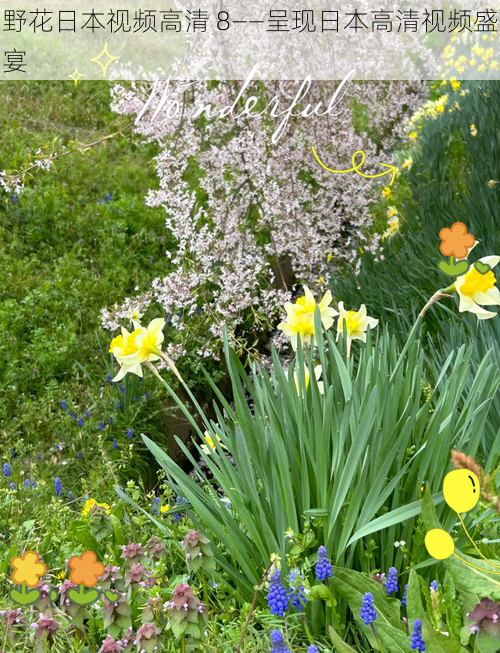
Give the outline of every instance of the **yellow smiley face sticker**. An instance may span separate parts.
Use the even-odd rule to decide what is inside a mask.
[[[443,483],[443,492],[445,500],[449,507],[458,513],[464,513],[469,511],[476,506],[480,497],[480,490],[479,479],[475,473],[467,469],[457,469],[447,474]]]

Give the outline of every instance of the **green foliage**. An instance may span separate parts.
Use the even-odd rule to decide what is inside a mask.
[[[469,378],[470,351],[462,347],[456,354],[450,371],[443,369],[443,381],[427,402],[422,389],[428,372],[420,342],[412,331],[406,350],[400,354],[396,341],[386,333],[370,336],[356,359],[345,359],[342,341],[338,345],[328,332],[326,345],[318,341],[318,357],[323,369],[324,397],[313,377],[306,390],[303,354],[299,348],[295,369],[298,373],[298,391],[291,370],[287,374],[276,355],[272,374],[255,364],[251,381],[226,341],[226,359],[234,397],[234,411],[219,393],[223,414],[217,406],[217,421],[202,417],[213,441],[221,437],[215,451],[207,455],[196,442],[196,447],[211,475],[229,500],[232,510],[228,511],[196,458],[183,447],[195,470],[198,482],[186,473],[149,438],[142,437],[165,471],[171,488],[189,500],[193,520],[215,535],[229,554],[216,551],[217,562],[228,573],[243,596],[249,598],[274,552],[284,559],[290,548],[285,531],[301,532],[309,516],[314,516],[314,544],[325,543],[337,564],[369,571],[358,532],[375,540],[375,567],[382,568],[401,563],[403,554],[393,547],[395,541],[413,542],[420,489],[425,478],[438,493],[449,466],[449,448],[466,446],[474,454],[480,443],[482,426],[487,418],[490,400],[498,389],[499,373],[487,355],[469,393],[464,390]],[[410,556],[420,561],[425,551],[421,539],[415,537]],[[305,363],[312,370],[312,353],[308,350]],[[221,443],[229,449],[231,460],[224,453]],[[251,398],[253,409],[248,406],[247,395]],[[322,332],[317,316],[317,332]]]
[[[497,128],[500,117],[500,87],[496,82],[477,81],[463,82],[459,93],[447,88],[450,108],[457,101],[460,108],[444,112],[435,120],[429,119],[419,131],[417,145],[411,152],[413,166],[394,185],[395,198],[390,202],[399,210],[403,234],[394,236],[383,248],[384,260],[377,263],[369,252],[363,254],[360,272],[356,277],[350,269],[333,279],[333,293],[354,308],[365,302],[369,313],[398,325],[403,336],[426,301],[436,290],[449,285],[449,278],[439,271],[439,230],[461,220],[480,242],[471,255],[472,260],[495,253],[500,233],[500,183],[487,186],[488,181],[496,182],[500,165],[499,136]],[[455,324],[462,322],[472,327],[477,321],[475,316],[459,315],[455,300],[446,300],[432,308],[426,319],[430,333],[441,333],[443,322],[450,320]],[[472,136],[470,125],[475,124],[479,135]]]

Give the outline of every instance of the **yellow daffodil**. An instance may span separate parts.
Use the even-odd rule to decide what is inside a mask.
[[[453,77],[449,79],[453,90],[456,91],[457,91],[460,89],[461,83],[454,78]]]
[[[389,206],[387,213],[388,218],[390,218],[394,217],[398,215],[398,212],[395,206]]]
[[[478,132],[474,124],[473,123],[470,127],[470,131],[472,136],[477,136]]]
[[[413,164],[413,160],[411,156],[405,160],[403,164],[403,169],[407,169],[409,170],[411,169]]]
[[[492,188],[496,186],[499,182],[495,180],[491,180],[487,182],[486,181],[486,185],[490,188]]]
[[[416,140],[418,137],[418,133],[415,131],[411,131],[413,132],[409,133],[409,138],[413,140]]]
[[[341,333],[347,336],[348,342],[347,350],[349,357],[351,340],[358,339],[366,343],[366,331],[368,327],[375,328],[380,320],[367,316],[366,307],[363,303],[358,311],[346,311],[341,300],[339,307],[340,314],[337,326],[337,341]]]
[[[105,503],[98,503],[95,499],[91,498],[86,501],[86,502],[82,511],[82,516],[87,516],[93,508],[102,508],[105,513],[108,514],[111,512],[109,504]]]
[[[204,433],[204,437],[206,444],[201,444],[201,448],[205,453],[210,454],[216,450],[216,444],[210,435],[207,431]],[[219,436],[216,435],[216,439],[222,448],[227,449],[227,448],[222,442]]]
[[[338,312],[330,306],[333,298],[331,292],[328,290],[318,305],[312,293],[307,286],[304,286],[304,296],[298,298],[296,304],[293,305],[295,313],[299,316],[310,313],[314,315],[317,306],[319,308],[323,325],[325,329],[329,329],[333,324],[333,318],[338,315]]]
[[[39,557],[37,553],[33,551],[28,551],[22,556],[14,556],[11,561],[11,566],[14,570],[12,574],[12,579],[14,583],[19,585],[22,584],[32,588],[38,585],[40,577],[46,573],[47,569],[45,564],[39,560]]]
[[[384,197],[388,199],[393,199],[393,195],[392,191],[390,187],[384,187],[382,191],[383,198]]]
[[[287,315],[285,322],[281,322],[278,326],[278,329],[283,331],[286,336],[290,338],[293,350],[296,351],[297,347],[298,335],[300,334],[302,344],[303,343],[310,343],[311,337],[315,333],[314,322],[314,313],[309,312],[307,313],[297,314],[294,307],[291,303],[287,302],[284,307]]]
[[[317,306],[319,309],[323,326],[327,331],[333,324],[333,318],[338,315],[337,311],[329,306],[333,299],[330,291],[328,290],[321,301],[317,304],[313,295],[308,287],[304,285],[304,296],[298,298],[296,304],[286,303],[284,307],[287,315],[286,321],[279,324],[278,329],[283,331],[286,336],[290,337],[293,349],[296,350],[298,337],[299,333],[303,343],[309,343],[315,332],[314,323],[314,314]]]
[[[324,395],[324,383],[320,380],[322,372],[322,365],[316,365],[313,370],[320,394]],[[308,367],[304,365],[304,373],[306,390],[308,388],[310,381],[310,373]],[[299,376],[296,370],[294,370],[293,375],[296,388],[298,394],[300,394],[299,383]]]
[[[496,278],[492,270],[488,271],[486,274],[482,274],[473,266],[466,274],[457,278],[454,285],[460,299],[459,310],[461,312],[469,311],[476,314],[478,318],[483,320],[495,317],[497,313],[486,310],[481,306],[494,305],[500,305],[500,290],[495,286]],[[487,256],[479,259],[481,263],[486,264],[493,268],[500,262],[500,256]]]
[[[143,327],[136,321],[134,321],[135,329],[131,334],[122,326],[122,334],[112,340],[109,351],[113,354],[120,365],[120,370],[113,380],[115,382],[119,381],[128,373],[133,373],[142,378],[142,369],[141,364],[147,361],[155,361],[159,359],[161,355],[160,348],[164,338],[163,329],[165,322],[164,318],[156,318],[150,322],[147,328]]]
[[[498,65],[497,61],[492,61],[490,64],[490,69],[498,70]]]

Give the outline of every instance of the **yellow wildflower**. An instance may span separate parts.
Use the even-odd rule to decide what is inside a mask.
[[[316,283],[318,284],[316,285],[321,285],[325,284],[325,278],[322,276],[320,276]]]
[[[474,266],[467,273],[457,278],[454,285],[460,299],[459,310],[461,312],[468,311],[476,314],[479,319],[483,320],[495,317],[497,313],[486,310],[480,305],[500,305],[500,292],[495,285],[496,279],[495,275],[492,270],[488,271],[485,275],[478,272]],[[486,264],[493,268],[500,262],[500,256],[487,256],[480,259],[481,263]]]
[[[57,579],[58,580],[65,580],[66,576],[66,572],[64,571],[63,571],[53,577]]]
[[[417,139],[418,135],[419,134],[415,131],[413,131],[409,134],[409,138],[412,139]]]
[[[91,498],[86,501],[86,502],[82,511],[82,516],[86,516],[90,513],[93,508],[98,508],[96,509],[102,508],[105,513],[108,514],[111,512],[109,504],[105,503],[98,503],[95,499]]]
[[[390,187],[384,187],[382,190],[382,195],[387,199],[393,199],[393,195],[392,190]]]
[[[413,164],[413,160],[411,156],[405,160],[403,164],[403,168],[406,169],[410,170],[411,169]]]
[[[473,123],[470,127],[470,131],[472,136],[477,136],[478,132],[474,124]]]
[[[334,258],[333,254],[331,253],[330,252],[327,256],[327,260],[330,261]]]
[[[160,513],[163,514],[169,511],[170,509],[170,507],[167,503],[166,505],[162,505],[160,508]]]

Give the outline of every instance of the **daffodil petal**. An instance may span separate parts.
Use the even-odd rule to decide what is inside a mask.
[[[494,287],[485,292],[475,292],[472,296],[473,301],[481,305],[500,305],[500,292],[498,288]]]
[[[480,262],[487,264],[492,268],[496,267],[500,261],[500,256],[494,255],[489,255],[491,256],[486,256],[479,259]]]

